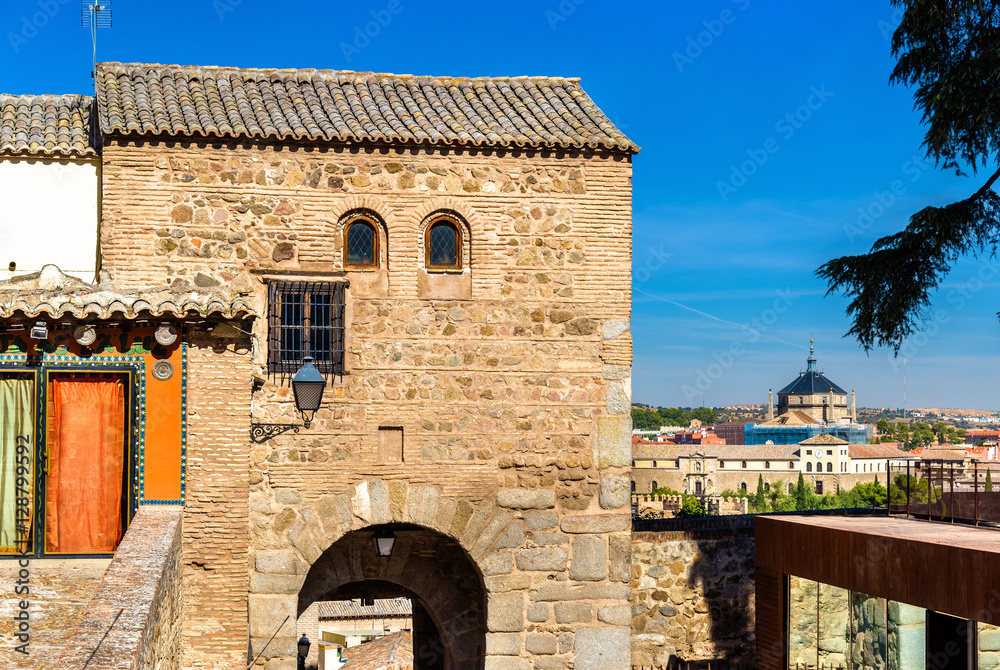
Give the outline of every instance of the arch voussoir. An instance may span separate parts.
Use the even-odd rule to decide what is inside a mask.
[[[471,547],[482,531],[494,511],[494,505],[489,502],[485,502],[475,509],[460,539],[460,543],[467,548]]]
[[[438,509],[431,527],[435,530],[446,535],[451,535],[451,527],[456,511],[458,504],[457,500],[443,497],[438,501]]]
[[[478,562],[485,556],[495,541],[501,534],[513,521],[513,517],[507,512],[499,508],[487,523],[474,542],[469,550],[470,555]]]

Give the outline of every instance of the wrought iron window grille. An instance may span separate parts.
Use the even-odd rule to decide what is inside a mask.
[[[344,375],[345,343],[345,291],[348,285],[346,281],[321,282],[307,281],[271,281],[268,285],[268,373],[280,376],[282,385],[300,368],[306,356],[311,356],[315,367],[325,376]]]

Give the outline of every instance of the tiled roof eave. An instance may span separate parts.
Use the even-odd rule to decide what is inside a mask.
[[[99,143],[93,132],[93,97],[80,95],[16,95],[0,93],[0,156],[56,158],[70,158],[80,156],[97,156]]]
[[[47,317],[51,319],[69,319],[81,321],[97,320],[155,318],[201,318],[210,317],[233,318],[259,315],[250,295],[239,294],[190,292],[165,294],[161,291],[139,292],[124,294],[107,291],[89,293],[22,294],[16,293],[0,293],[0,319],[31,319]]]
[[[317,138],[291,133],[280,135],[276,133],[232,133],[198,132],[183,135],[157,130],[134,132],[112,130],[103,132],[106,141],[125,140],[152,140],[177,142],[190,141],[216,141],[220,143],[261,142],[280,144],[288,143],[336,146],[366,146],[387,147],[398,146],[428,149],[452,148],[514,152],[522,151],[543,152],[574,152],[597,155],[616,155],[631,156],[638,152],[638,148],[631,150],[594,144],[551,145],[543,143],[520,143],[461,141],[450,141],[440,138],[435,140],[404,137],[389,139],[362,137],[333,137],[329,139]]]
[[[100,159],[100,153],[91,147],[85,151],[67,151],[60,149],[48,150],[40,148],[36,150],[24,150],[0,149],[0,156],[11,158],[33,158],[95,161]]]

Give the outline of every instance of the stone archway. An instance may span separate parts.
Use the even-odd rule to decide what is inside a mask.
[[[483,585],[482,568],[498,548],[519,546],[524,540],[523,529],[509,511],[490,501],[446,498],[438,487],[370,478],[353,485],[348,492],[303,499],[300,493],[266,488],[251,494],[251,509],[267,510],[268,516],[251,513],[251,530],[255,545],[251,561],[249,607],[250,659],[260,655],[267,669],[294,667],[297,640],[296,619],[309,602],[343,586],[371,579],[363,566],[361,548],[366,540],[370,545],[372,528],[388,524],[434,534],[439,545],[447,544],[453,557],[459,550],[482,589],[482,611],[487,623],[494,617],[492,596]],[[479,633],[479,620],[472,627],[474,634],[459,631],[451,613],[457,611],[444,597],[459,597],[452,588],[430,593],[426,584],[392,582],[411,591],[425,601],[431,620],[450,646],[454,670],[481,670],[485,665],[485,633]],[[398,573],[398,566],[391,558],[387,564],[376,567],[376,580]],[[344,554],[339,541],[350,536],[357,549]],[[463,570],[461,582],[468,577],[469,570]],[[421,576],[409,575],[414,582]],[[404,543],[407,532],[400,533]]]
[[[372,527],[347,533],[324,552],[311,567],[298,595],[297,614],[301,615],[314,601],[345,599],[362,595],[378,598],[406,596],[414,601],[414,670],[481,670],[485,656],[486,624],[486,591],[479,569],[456,541],[439,532],[411,524]],[[391,557],[379,557],[374,550],[373,533],[383,528],[391,528],[397,537]],[[433,630],[419,624],[423,612],[430,618]]]

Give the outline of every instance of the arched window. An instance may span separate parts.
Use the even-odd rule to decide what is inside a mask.
[[[833,464],[832,462],[828,462],[827,465],[827,469],[826,467],[827,472],[832,472],[833,470]]]
[[[725,461],[721,460],[720,459],[719,464],[720,469],[723,468],[725,468]]]
[[[795,465],[794,466],[794,461],[789,461],[788,465],[789,469],[794,469]]]
[[[765,461],[765,469],[770,469],[771,466],[769,461]]]
[[[741,467],[745,469],[747,468],[747,463],[746,461],[742,461],[741,463]]]
[[[657,466],[657,461],[655,460],[653,460],[652,465],[653,468],[656,468]]]
[[[449,218],[437,218],[429,225],[425,238],[426,268],[432,270],[462,269],[462,237],[458,224]]]
[[[695,471],[697,472],[701,472],[701,462],[696,462],[695,465]]]
[[[812,464],[811,462],[807,462],[806,467],[806,471],[808,472],[812,472],[813,470]]]
[[[654,479],[651,483],[651,492],[656,490],[658,488],[658,484]]]
[[[766,483],[765,481],[764,486],[765,491],[769,491],[770,489],[770,485],[767,481]]]
[[[742,482],[740,486],[741,490],[745,493],[748,489],[747,484],[746,482]]]
[[[346,223],[344,236],[345,268],[378,268],[379,252],[378,235],[376,225],[373,221],[366,217],[357,217]]]

